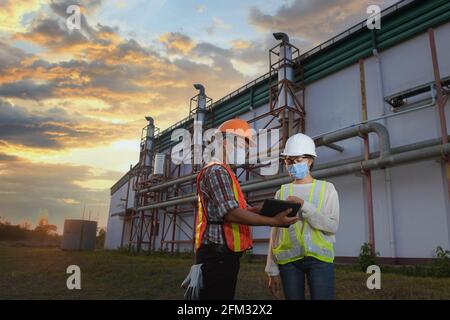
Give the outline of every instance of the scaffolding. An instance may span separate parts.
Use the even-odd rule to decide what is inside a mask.
[[[160,249],[172,253],[176,251],[177,244],[189,244],[194,246],[194,226],[185,219],[186,215],[195,216],[197,205],[196,201],[180,204],[176,203],[176,200],[195,193],[195,177],[203,165],[192,163],[189,172],[181,171],[188,166],[181,164],[174,164],[170,162],[173,146],[165,153],[166,161],[166,172],[162,177],[152,174],[153,165],[147,159],[154,159],[154,150],[158,150],[158,146],[154,144],[154,134],[149,134],[153,129],[153,119],[147,118],[149,124],[142,130],[139,162],[129,173],[127,189],[129,189],[131,184],[135,193],[134,208],[125,211],[124,223],[131,223],[128,245],[129,250],[143,251],[154,251],[156,238],[160,234]],[[270,82],[269,103],[270,107],[268,111],[250,120],[249,124],[261,120],[266,122],[262,129],[281,129],[281,135],[276,147],[281,149],[289,136],[298,132],[305,132],[304,86],[302,78],[303,73],[300,62],[300,50],[292,45],[285,34],[278,34],[281,43],[269,50],[269,74]],[[197,84],[193,86],[199,90],[198,94],[191,98],[190,102],[188,119],[183,123],[185,128],[193,136],[196,123],[200,121],[203,130],[213,128],[216,123],[213,100],[206,95],[203,86]],[[240,180],[249,182],[253,176],[263,180],[267,178],[256,171],[267,164],[246,164],[232,167]],[[253,195],[247,192],[247,197],[252,199],[249,203],[257,203],[267,196],[274,196],[273,192]],[[166,206],[159,208],[151,206],[165,201]],[[296,74],[300,76],[300,81],[296,83],[294,79],[294,68]],[[179,181],[164,188],[164,182]],[[183,234],[186,240],[177,240],[177,234]],[[121,242],[123,246],[125,230],[124,225]],[[194,154],[196,150],[192,150],[190,156]],[[175,205],[170,205],[171,201],[175,201]],[[269,149],[270,152],[278,151]],[[162,216],[162,222],[158,220]],[[156,127],[154,133],[158,132]]]

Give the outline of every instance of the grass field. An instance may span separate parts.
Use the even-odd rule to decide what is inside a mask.
[[[160,255],[143,255],[133,256],[122,252],[110,251],[82,252],[67,252],[54,248],[34,248],[0,245],[0,299],[183,299],[183,290],[179,286],[186,275],[192,263],[192,258],[185,256],[172,257]],[[395,273],[381,273],[382,290],[368,290],[365,284],[368,275],[351,266],[336,266],[336,299],[450,299],[450,278],[413,277]],[[248,262],[243,258],[239,278],[236,299],[272,299],[267,289],[263,261]],[[67,290],[66,285],[66,268],[73,263],[81,267],[81,290]]]

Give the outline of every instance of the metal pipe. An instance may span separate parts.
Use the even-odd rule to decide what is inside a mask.
[[[367,211],[368,221],[368,238],[371,252],[374,254],[376,253],[376,248],[375,237],[373,204],[372,181],[372,176],[370,170],[364,170],[363,172],[364,176],[363,180],[364,187],[366,191]],[[366,86],[365,79],[365,71],[364,60],[360,59],[359,63],[360,73],[360,81],[361,101],[361,105],[362,121],[366,121],[368,117],[367,112]],[[370,156],[370,147],[368,135],[367,133],[362,136],[364,141],[364,160],[369,160]]]
[[[286,33],[280,32],[276,32],[278,33],[273,33],[274,38],[277,40],[281,40],[283,44],[284,43],[289,43],[289,37]]]
[[[315,140],[316,146],[326,145],[335,142],[347,139],[353,137],[358,136],[362,136],[372,132],[377,134],[378,136],[380,147],[380,157],[383,157],[389,154],[390,150],[390,141],[389,134],[386,128],[382,125],[378,123],[363,123],[363,124],[343,129],[337,132],[331,133],[324,136],[320,137]]]
[[[444,97],[443,99],[441,80],[438,61],[437,52],[434,34],[434,30],[430,28],[428,31],[429,33],[429,38],[432,57],[433,69],[435,80],[436,88],[437,106],[439,114],[440,127],[441,133],[442,143],[444,144],[448,143],[448,135],[447,130],[445,113],[444,106]]]
[[[313,139],[317,139],[325,135],[327,135],[344,129],[353,127],[362,124],[369,123],[377,121],[382,120],[401,115],[412,112],[417,111],[435,106],[435,103],[431,103],[426,105],[402,111],[389,114],[383,114],[382,116],[357,123],[353,124],[343,127],[327,132],[321,134],[316,136],[312,137]]]
[[[121,240],[121,244],[120,246],[122,249],[123,245],[124,236],[126,220],[125,218],[127,213],[128,203],[129,194],[131,181],[131,174],[128,174],[127,195],[126,193],[126,196],[125,200],[124,217],[122,229]],[[130,165],[130,172],[132,169],[132,165]]]
[[[335,150],[339,152],[343,152],[344,150],[345,149],[341,146],[333,143],[331,144],[323,145],[331,149]]]
[[[154,135],[155,129],[153,117],[147,116],[145,118],[148,122],[146,133],[145,148],[145,153],[144,166],[148,168],[151,168],[152,162],[153,149],[154,139]],[[149,173],[148,171],[147,174]]]
[[[448,143],[448,133],[446,121],[445,107],[446,101],[444,98],[439,67],[439,65],[436,44],[434,35],[434,31],[431,27],[428,31],[429,35],[429,39],[432,59],[433,68],[433,72],[435,80],[436,94],[436,106],[438,110],[439,120],[440,124],[441,138],[442,144]],[[442,167],[442,171],[445,171],[445,175],[447,191],[447,199],[446,204],[447,210],[449,206],[450,190],[450,158],[448,155],[442,154],[442,158],[446,161]],[[450,221],[448,221],[448,227],[450,227]],[[449,235],[449,242],[450,240],[450,233]]]
[[[388,229],[390,237],[390,241],[389,241],[391,252],[391,257],[396,257],[396,241],[395,222],[393,210],[392,188],[391,183],[391,175],[390,168],[386,168],[384,171],[384,176],[386,204],[386,210],[388,218]],[[376,41],[374,41],[374,46],[373,53],[377,67],[377,72],[376,72],[378,84],[379,100],[381,104],[382,116],[381,116],[383,125],[388,126],[388,120],[389,116],[394,116],[395,114],[391,115],[387,114],[387,104],[385,100],[385,93],[383,77],[381,58],[378,51]],[[397,114],[402,114],[405,112],[401,112]],[[391,153],[394,153],[394,150],[391,150]],[[412,110],[406,110],[411,112]]]
[[[422,149],[439,145],[440,139],[433,139],[429,140],[423,141],[408,145],[393,148],[390,153],[394,155],[418,149]],[[267,188],[290,182],[292,179],[288,175],[284,174],[275,179],[255,181],[242,184],[243,191],[247,191],[248,192],[263,189],[265,189],[260,187],[251,187],[251,185],[261,183],[276,181],[267,187]],[[359,156],[328,163],[315,165],[314,176],[319,172],[326,169],[341,166],[350,163],[360,163],[364,160],[364,156]],[[196,200],[196,195],[192,193],[181,197],[173,198],[165,202],[167,207]],[[186,182],[186,178],[190,178],[195,179],[195,175],[187,176],[164,183],[157,186],[161,186],[170,182],[175,183],[180,183],[179,180],[184,180],[181,182]],[[379,157],[379,152],[370,153],[370,157]],[[148,206],[149,209],[153,207],[153,204]],[[184,199],[188,199],[188,201],[184,201]]]
[[[193,85],[195,89],[199,91],[199,94],[204,96],[205,94],[205,89],[203,85],[201,84],[195,84]]]
[[[289,117],[286,113],[286,107],[290,107],[294,106],[294,99],[289,89],[290,84],[294,82],[294,73],[292,63],[292,47],[289,42],[289,38],[287,34],[281,32],[272,34],[277,40],[281,40],[279,47],[279,59],[276,63],[278,75],[277,109],[281,109],[278,116],[282,129],[282,145],[283,147],[289,135]]]
[[[335,142],[353,137],[360,135],[365,134],[372,132],[376,133],[378,136],[380,148],[380,156],[388,154],[390,149],[390,142],[389,135],[385,127],[380,124],[376,123],[367,123],[357,126],[346,128],[341,131],[332,133],[326,136],[321,137],[316,140],[316,146],[327,145],[331,145]],[[141,190],[140,193],[154,191],[166,188],[175,185],[190,182],[196,179],[197,174],[192,174],[161,183],[157,185]]]
[[[194,141],[193,150],[193,158],[194,162],[193,164],[192,171],[195,172],[198,167],[202,162],[203,145],[203,141],[202,137],[203,133],[203,126],[205,118],[206,106],[206,98],[205,89],[203,85],[199,84],[194,84],[194,88],[198,90],[196,111],[193,132],[193,143]]]
[[[354,162],[313,171],[313,176],[318,179],[331,177],[359,172],[363,169],[365,170],[374,169],[381,169],[387,166],[393,166],[410,162],[424,160],[437,157],[443,154],[450,154],[450,143],[443,145],[441,144],[415,149],[415,144],[411,145],[412,150],[395,154],[390,154],[384,158],[378,158],[365,161],[358,161]],[[242,185],[242,192],[248,192],[266,189],[279,186],[292,181],[291,177],[286,175],[274,179],[266,180]],[[159,203],[156,203],[138,208],[138,210],[147,210],[152,208],[167,207],[187,203],[195,202],[197,199],[197,195],[193,193],[185,196]]]

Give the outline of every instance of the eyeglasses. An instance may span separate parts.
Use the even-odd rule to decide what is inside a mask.
[[[310,158],[304,157],[298,157],[294,158],[285,158],[284,160],[285,164],[289,165],[299,163],[301,163],[306,161]]]

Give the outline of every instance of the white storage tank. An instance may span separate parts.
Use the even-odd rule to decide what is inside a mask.
[[[61,249],[66,250],[95,250],[96,239],[97,223],[96,221],[92,221],[77,219],[66,219],[64,222],[64,226],[63,237],[61,245]]]

